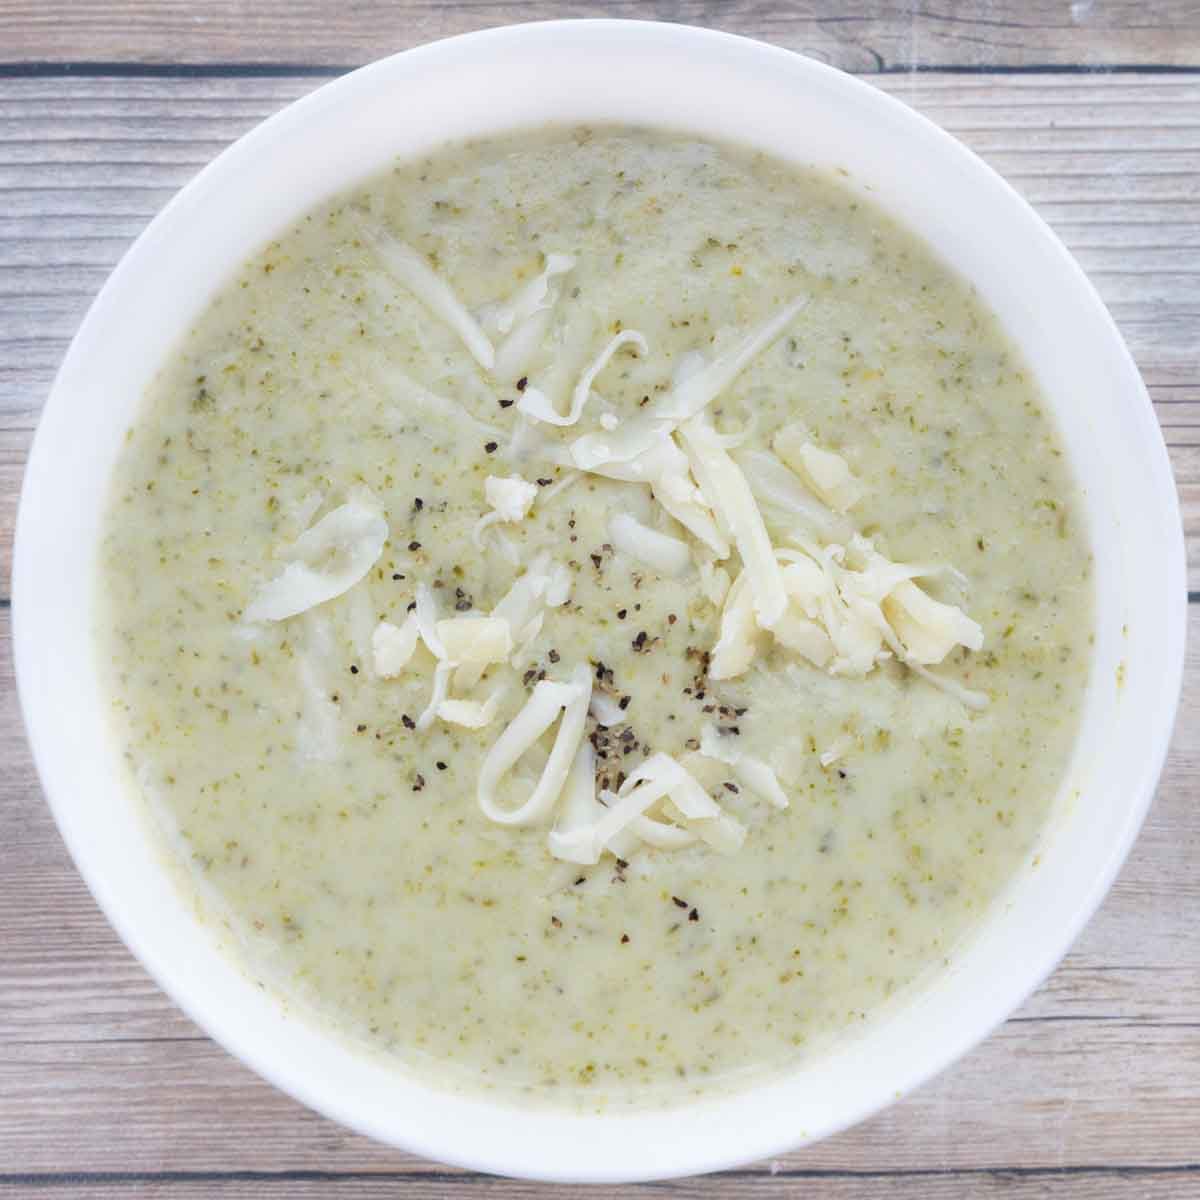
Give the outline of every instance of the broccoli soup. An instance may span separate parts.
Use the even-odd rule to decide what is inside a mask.
[[[296,1011],[432,1082],[570,1107],[673,1103],[780,1071],[863,1025],[945,963],[1032,853],[1067,768],[1088,675],[1092,616],[1089,550],[1080,499],[1034,380],[972,288],[844,179],[729,148],[649,131],[562,129],[448,148],[393,169],[308,215],[240,269],[162,366],[123,448],[104,530],[100,643],[130,774],[181,882],[245,970]]]

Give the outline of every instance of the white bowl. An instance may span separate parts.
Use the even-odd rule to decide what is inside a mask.
[[[22,494],[14,568],[15,651],[21,698],[41,779],[65,841],[103,911],[134,953],[180,1006],[227,1049],[279,1087],[346,1126],[427,1157],[498,1173],[557,1180],[626,1181],[708,1171],[782,1152],[845,1127],[905,1094],[974,1045],[1013,1010],[1055,965],[1108,890],[1143,821],[1165,755],[1181,680],[1186,598],[1180,517],[1164,444],[1136,368],[1098,296],[1055,236],[1011,188],[950,136],[887,95],[832,69],[767,45],[675,25],[599,21],[528,25],[469,35],[399,54],[329,84],[275,116],[224,152],[172,201],[131,248],[95,301],[57,377],[34,443]],[[93,643],[94,559],[111,469],[147,382],[192,319],[244,258],[311,206],[400,156],[413,156],[449,140],[548,121],[647,122],[752,145],[786,159],[840,166],[975,284],[1022,349],[1049,400],[1085,493],[1098,593],[1095,669],[1075,759],[1035,869],[1025,870],[954,962],[921,996],[832,1053],[752,1090],[670,1110],[588,1118],[525,1110],[435,1091],[356,1053],[286,1012],[228,961],[173,884],[146,833],[109,728]]]

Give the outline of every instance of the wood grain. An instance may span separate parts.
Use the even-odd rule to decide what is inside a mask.
[[[108,271],[155,211],[212,155],[261,118],[321,82],[313,72],[262,77],[0,78],[0,874],[0,1191],[92,1197],[393,1196],[447,1197],[471,1192],[520,1197],[547,1190],[439,1169],[344,1132],[280,1095],[207,1040],[154,985],[107,927],[70,863],[38,790],[15,708],[6,595],[17,487],[36,416],[67,342]],[[680,1195],[928,1198],[991,1197],[1200,1197],[1200,806],[1200,604],[1194,604],[1182,715],[1157,802],[1112,895],[1063,965],[1008,1024],[953,1070],[870,1122],[779,1163],[654,1189]],[[1200,538],[1200,75],[924,74],[875,80],[961,136],[1018,186],[1071,247],[1108,302],[1148,382],[1178,477],[1190,547]],[[51,18],[64,7],[0,0],[0,29],[24,31],[0,42],[0,58],[59,35],[61,53],[97,60],[118,52],[111,28],[133,31],[123,61],[154,52],[180,62],[200,51],[183,4],[82,2],[60,37]],[[302,45],[279,31],[281,0],[208,6],[210,57],[253,53],[257,20],[279,61]],[[1177,61],[1197,40],[1184,29],[1195,4],[1138,10],[1141,29],[1098,39],[1109,56],[1170,27]],[[290,6],[313,45],[343,52],[370,2],[339,11],[320,6],[330,28],[317,36],[309,2]],[[504,10],[482,5],[449,11],[403,3],[387,16],[417,41],[420,21],[484,23]],[[788,25],[798,38],[806,10],[737,6],[760,35]],[[989,62],[1017,52],[982,22],[1014,5],[966,6]],[[859,33],[835,31],[836,48],[880,46],[890,10],[877,5]],[[1024,21],[1070,21],[1068,6],[1031,4]],[[1096,4],[1095,23],[1134,9]],[[223,12],[241,32],[215,28]]]
[[[680,1200],[780,1196],[817,1200],[862,1200],[867,1193],[897,1200],[1017,1200],[1107,1200],[1193,1200],[1197,1195],[1190,1172],[1138,1168],[1117,1173],[1098,1171],[1029,1171],[993,1170],[897,1173],[849,1172],[781,1172],[775,1176],[752,1173],[686,1180],[652,1187],[588,1188],[586,1195],[593,1200],[611,1200],[632,1195],[665,1195]],[[409,1200],[436,1200],[464,1191],[464,1181],[456,1177],[377,1174],[347,1175],[250,1175],[234,1177],[162,1178],[133,1175],[94,1180],[70,1176],[63,1182],[79,1200],[106,1200],[135,1193],[142,1200],[209,1200],[286,1197],[290,1200],[394,1199],[399,1188]],[[520,1200],[552,1194],[552,1189],[539,1185],[474,1176],[470,1181],[470,1194],[492,1200]]]
[[[181,0],[0,0],[0,29],[8,28],[3,57],[15,62],[310,64],[349,67],[436,38],[520,21],[603,16],[672,21],[704,25],[771,41],[849,70],[862,72],[955,66],[1029,66],[1200,65],[1200,11],[1192,0],[1166,0],[1151,6],[1131,0],[966,0],[929,7],[892,0],[852,0],[835,8],[817,3],[776,4],[761,0],[611,0],[603,4],[563,0],[476,0],[449,6],[434,0],[363,0],[338,6],[313,0],[214,0],[201,6]]]

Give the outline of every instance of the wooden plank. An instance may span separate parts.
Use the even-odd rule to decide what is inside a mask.
[[[595,15],[686,22],[762,38],[852,71],[897,70],[916,63],[923,67],[1154,64],[1200,64],[1200,11],[1187,0],[1161,0],[1150,7],[1132,0],[1057,2],[1053,0],[971,0],[930,9],[897,0],[855,0],[831,9],[815,4],[776,5],[754,0],[621,0],[598,7],[569,0],[481,0],[451,7],[432,0],[362,0],[352,5],[330,5],[317,0],[213,0],[200,8],[174,0],[1,0],[0,16],[5,58],[12,62],[212,63],[356,65],[435,38],[516,22]]]
[[[788,1170],[906,1172],[936,1167],[942,1170],[1001,1169],[1015,1161],[1027,1168],[1188,1166],[1195,1160],[1200,1047],[1194,1031],[1136,1023],[1074,1023],[1008,1024],[968,1058],[908,1099],[854,1129],[776,1160]],[[4,1173],[53,1175],[63,1167],[63,1147],[69,1145],[71,1170],[86,1173],[119,1172],[136,1163],[141,1170],[212,1173],[238,1171],[426,1172],[430,1164],[363,1139],[318,1117],[263,1083],[209,1041],[6,1044],[0,1064],[0,1152]]]
[[[786,1171],[896,1171],[1001,1169],[1016,1158],[1024,1167],[1053,1172],[1065,1167],[1183,1167],[1199,1158],[1195,1114],[1200,1097],[1200,937],[1193,917],[1200,891],[1194,868],[1200,847],[1200,605],[1192,605],[1186,688],[1169,764],[1148,822],[1110,898],[1060,969],[1006,1026],[952,1070],[876,1119],[781,1162]],[[107,927],[70,864],[40,796],[20,734],[13,698],[7,610],[0,610],[0,806],[0,928],[6,932],[0,970],[0,1172],[54,1174],[62,1169],[62,1145],[70,1142],[73,1171],[120,1172],[132,1163],[149,1172],[293,1171],[428,1172],[428,1165],[340,1130],[277,1093],[208,1041],[164,998]],[[940,1175],[927,1180],[930,1188],[950,1188]],[[212,1137],[218,1113],[223,1136]]]
[[[1042,1200],[1050,1194],[1057,1200],[1192,1200],[1200,1194],[1200,1185],[1194,1172],[1135,1169],[1127,1171],[921,1171],[906,1175],[848,1171],[836,1173],[781,1170],[775,1177],[757,1172],[695,1179],[642,1187],[602,1187],[586,1189],[589,1200],[618,1200],[622,1197],[667,1194],[677,1200],[701,1200],[718,1195],[725,1198],[785,1196],[813,1200],[862,1200],[867,1193],[895,1200],[983,1200],[996,1196],[1009,1200]],[[394,1200],[400,1185],[407,1200],[434,1200],[466,1194],[494,1200],[514,1200],[576,1193],[576,1189],[550,1189],[542,1185],[482,1177],[369,1174],[345,1176],[320,1174],[242,1175],[232,1178],[149,1177],[134,1173],[95,1180],[69,1175],[52,1183],[38,1179],[38,1194],[64,1188],[80,1200],[105,1200],[128,1197],[135,1188],[139,1200],[232,1200],[285,1197],[289,1200],[385,1200]]]
[[[878,81],[964,139],[1018,186],[1060,234],[1093,278],[1124,333],[1156,400],[1181,490],[1190,549],[1200,550],[1200,208],[1200,78],[1114,75],[1094,78],[924,75]],[[0,387],[0,577],[8,581],[16,486],[31,430],[58,363],[89,302],[125,248],[175,190],[220,149],[271,112],[317,86],[311,75],[274,78],[0,80]],[[1193,552],[1190,587],[1200,591],[1200,555]]]

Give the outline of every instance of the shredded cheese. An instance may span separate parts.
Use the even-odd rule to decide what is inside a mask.
[[[758,502],[769,512],[773,511],[786,518],[786,522],[776,522],[790,527],[798,521],[803,533],[828,542],[846,543],[853,536],[853,529],[844,518],[836,514],[806,489],[798,478],[774,455],[764,451],[739,451],[734,456]]]
[[[823,501],[838,512],[844,513],[858,502],[864,493],[862,485],[853,475],[844,458],[833,452],[819,448],[811,441],[803,428],[793,424],[782,429],[773,437],[772,446],[779,458],[802,478]]]
[[[600,852],[591,833],[591,828],[605,811],[604,806],[597,800],[595,790],[595,754],[589,742],[585,738],[580,743],[568,774],[564,792],[564,801],[555,827],[547,836],[549,850],[555,858],[584,865],[593,865],[599,860]]]
[[[415,601],[414,614],[422,640],[430,652],[440,660],[445,660],[448,656],[437,633],[438,616],[436,599],[430,586],[423,583],[417,585],[414,595]]]
[[[415,722],[416,731],[424,731],[433,723],[443,702],[447,700],[454,667],[452,663],[440,659],[435,668],[431,697],[426,707]]]
[[[699,567],[701,589],[705,597],[714,607],[719,608],[723,606],[731,584],[730,577],[725,569],[716,565],[712,560],[705,560],[700,562]]]
[[[924,665],[941,662],[951,650],[960,645],[972,650],[979,650],[983,644],[982,628],[958,608],[935,600],[910,580],[899,582],[882,602],[883,612],[904,647],[906,662]]]
[[[603,727],[611,727],[624,723],[626,719],[624,711],[612,697],[601,692],[593,691],[589,707],[589,714],[596,720],[597,724]]]
[[[700,753],[730,766],[741,782],[750,790],[763,797],[776,808],[785,809],[789,807],[789,801],[779,782],[776,772],[766,761],[743,752],[733,744],[734,738],[721,735],[715,726],[708,724],[702,728],[700,739]]]
[[[245,611],[245,620],[249,622],[285,620],[345,593],[364,577],[378,559],[388,536],[387,522],[379,512],[357,501],[351,501],[333,510],[299,537],[283,557],[291,560],[280,575],[261,586]]]
[[[684,422],[680,430],[701,492],[722,526],[730,534],[742,558],[754,601],[755,616],[760,627],[770,629],[783,614],[788,602],[780,569],[760,511],[743,473],[720,443],[706,415],[702,414]]]
[[[719,638],[711,653],[708,675],[715,680],[729,679],[742,674],[749,666],[757,652],[759,635],[759,629],[755,618],[752,593],[744,569],[729,588],[721,618]]]
[[[431,269],[426,260],[411,247],[387,235],[372,232],[363,227],[362,233],[390,274],[456,333],[474,359],[486,370],[491,370],[495,362],[494,347],[478,323],[446,282]]]
[[[652,415],[681,422],[696,416],[740,374],[752,361],[775,341],[808,303],[807,296],[796,298],[777,313],[744,335],[731,350],[701,368],[690,362],[683,378],[662,401],[653,406]]]
[[[300,753],[305,759],[328,763],[336,761],[340,752],[340,712],[338,706],[331,698],[331,665],[334,654],[332,629],[328,618],[323,612],[311,611],[305,614],[303,635],[297,656],[298,673],[303,702],[299,726]]]
[[[685,542],[644,525],[628,513],[615,513],[609,519],[608,528],[611,541],[617,552],[626,554],[666,577],[678,577],[686,572],[691,562],[690,550]]]
[[[485,665],[504,661],[512,653],[513,641],[510,625],[503,617],[464,616],[436,621],[436,636],[443,649],[443,657],[455,666],[467,664]]]
[[[480,729],[491,723],[494,719],[505,694],[505,689],[499,687],[484,702],[450,699],[441,701],[437,709],[437,715],[441,720],[473,729]]]
[[[558,298],[558,289],[551,285],[552,280],[574,269],[576,259],[564,254],[549,254],[543,272],[521,288],[508,303],[500,306],[495,310],[493,318],[496,330],[505,336],[497,349],[493,371],[497,378],[506,380],[515,378],[523,369],[549,333],[553,310]]]
[[[401,627],[386,621],[379,622],[372,634],[371,642],[375,673],[381,678],[392,678],[398,676],[408,664],[414,654],[419,638],[419,630],[415,615],[410,613]]]
[[[488,475],[484,483],[485,498],[494,511],[480,518],[472,532],[472,538],[476,546],[482,548],[482,533],[489,526],[499,522],[516,523],[525,519],[532,508],[538,493],[537,485],[530,483],[519,476],[501,477]]]
[[[555,303],[551,280],[569,272],[575,267],[576,261],[572,256],[554,253],[547,255],[544,269],[541,273],[518,290],[508,302],[495,311],[495,326],[501,334],[508,334],[521,322],[538,312],[548,310]]]
[[[725,852],[739,847],[746,834],[742,825],[724,811],[687,769],[670,756],[660,753],[651,755],[628,778],[617,793],[603,792],[597,800],[594,789],[595,757],[579,749],[567,787],[567,801],[554,831],[548,837],[549,850],[557,858],[585,865],[597,863],[604,850],[621,857],[629,856],[639,842],[659,849],[674,850],[688,846],[701,838]],[[650,815],[655,806],[661,806],[660,816]]]
[[[501,343],[497,349],[493,373],[497,379],[508,381],[519,377],[533,356],[546,339],[550,330],[553,314],[549,307],[536,312],[523,321]]]
[[[498,824],[524,826],[540,822],[548,816],[558,798],[583,736],[591,691],[591,671],[583,664],[574,669],[568,684],[544,680],[537,684],[525,705],[492,746],[483,760],[477,786],[477,800],[485,816]],[[552,749],[537,785],[523,803],[512,809],[501,808],[497,795],[499,784],[523,755],[559,717],[561,712],[562,717]]]
[[[600,459],[589,453],[583,457],[593,465],[581,469],[618,481],[650,484],[654,497],[667,513],[709,548],[717,558],[727,557],[730,549],[728,540],[718,528],[712,513],[691,477],[687,456],[682,452],[669,432],[658,432],[649,439],[641,453],[629,459],[620,458]],[[585,439],[581,438],[573,444],[572,453]]]
[[[568,413],[564,416],[558,413],[547,395],[535,387],[527,387],[518,400],[517,407],[519,411],[539,421],[562,427],[570,426],[577,423],[589,398],[594,381],[618,350],[627,345],[634,345],[643,356],[650,350],[644,336],[634,330],[627,329],[619,332],[610,340],[597,357],[584,371],[574,390]]]

